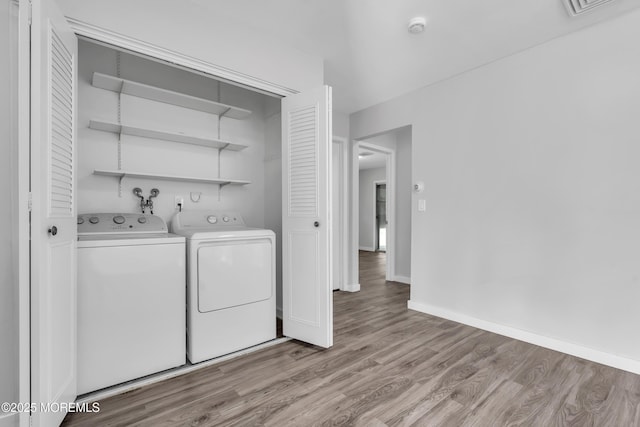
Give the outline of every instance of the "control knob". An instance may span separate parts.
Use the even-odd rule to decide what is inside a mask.
[[[224,222],[229,222],[230,218],[228,216],[224,216],[223,219]]]
[[[207,221],[211,224],[216,224],[217,222],[217,217],[213,215],[209,215],[207,218]]]
[[[79,217],[77,219],[77,224],[80,225],[84,223],[84,219],[85,218]]]
[[[89,222],[92,224],[95,224],[99,223],[99,218],[97,216],[93,216],[89,218]]]
[[[126,221],[125,220],[124,216],[119,215],[114,217],[113,218],[113,222],[117,224],[122,224]]]
[[[138,222],[141,224],[145,224],[147,222],[147,218],[143,216],[141,216],[138,218]]]

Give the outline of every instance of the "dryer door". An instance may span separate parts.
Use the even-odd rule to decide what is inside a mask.
[[[198,249],[198,311],[202,313],[225,309],[270,299],[274,291],[274,258],[272,240],[267,238],[249,240],[221,241],[203,244]]]

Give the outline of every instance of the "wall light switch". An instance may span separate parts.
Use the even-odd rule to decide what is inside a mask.
[[[425,199],[422,199],[418,200],[418,211],[423,212],[427,211],[426,210],[426,201]]]

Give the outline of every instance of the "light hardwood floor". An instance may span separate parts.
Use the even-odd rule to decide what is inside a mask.
[[[97,414],[72,414],[66,418],[64,426],[296,426],[329,425],[391,426],[408,425],[443,426],[640,426],[640,377],[635,375],[453,322],[407,310],[409,286],[384,280],[384,254],[362,252],[361,257],[361,293],[334,292],[335,328],[335,346],[327,351],[293,341],[101,401],[101,411]]]

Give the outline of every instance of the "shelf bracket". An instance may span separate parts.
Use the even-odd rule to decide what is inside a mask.
[[[118,170],[122,170],[122,127],[120,124],[120,128],[118,133],[117,152],[117,166]],[[121,197],[121,191],[119,196]]]
[[[222,188],[229,184],[229,182],[223,182],[218,184],[218,201],[221,201],[221,194]]]
[[[123,78],[120,82],[120,85],[118,95],[117,116],[117,120],[119,127],[117,149],[117,166],[118,170],[122,170],[122,99],[123,91],[125,87],[125,82]],[[118,50],[116,60],[116,73],[119,79],[121,75],[121,54]],[[120,176],[118,186],[118,197],[122,199],[122,179],[124,178],[124,174]]]
[[[122,198],[122,182],[125,176],[124,172],[123,174],[120,175],[118,179],[118,197]]]
[[[220,112],[219,118],[221,118],[225,116],[231,109],[231,107],[227,107],[229,108],[225,108],[227,109],[221,113]]]

